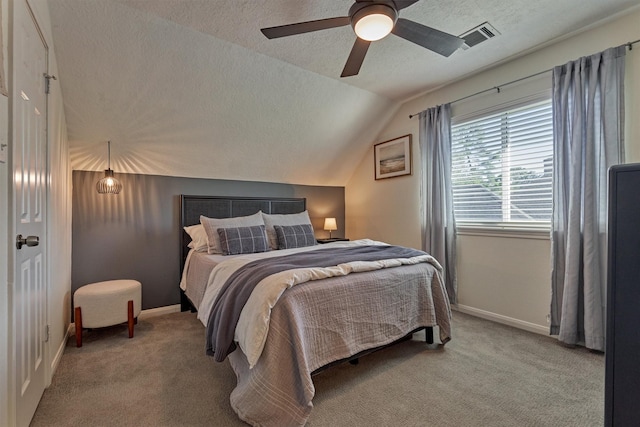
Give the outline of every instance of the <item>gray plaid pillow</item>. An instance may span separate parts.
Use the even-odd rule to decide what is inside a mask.
[[[289,226],[281,225],[274,225],[275,230],[278,242],[278,249],[285,249],[312,246],[317,244],[313,229],[310,224],[300,224],[298,225],[293,225]]]
[[[230,255],[251,253],[266,252],[269,248],[264,225],[257,226],[218,228],[217,230],[220,240],[221,248],[224,255]]]

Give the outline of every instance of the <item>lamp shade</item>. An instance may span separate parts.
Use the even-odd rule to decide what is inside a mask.
[[[99,194],[118,194],[122,189],[122,184],[114,177],[114,173],[112,169],[105,170],[105,177],[98,181],[96,188]]]
[[[105,176],[100,180],[96,183],[96,189],[99,194],[118,194],[122,189],[122,184],[114,177],[114,173],[110,166],[110,141],[108,141],[108,168],[105,172]]]
[[[330,231],[337,230],[337,226],[336,219],[334,218],[325,218],[324,226],[324,230],[326,230]]]

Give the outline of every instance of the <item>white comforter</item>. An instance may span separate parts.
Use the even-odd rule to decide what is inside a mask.
[[[271,310],[282,294],[288,288],[308,281],[347,275],[353,272],[369,271],[398,266],[404,264],[431,263],[441,271],[441,267],[434,258],[429,255],[422,255],[417,257],[401,259],[393,259],[371,262],[353,262],[325,268],[309,268],[289,270],[267,277],[256,286],[241,313],[235,333],[235,339],[247,358],[251,369],[255,366],[263,350],[268,332]],[[326,248],[330,245],[334,247],[342,247],[366,245],[386,245],[386,243],[366,239],[347,242],[336,242],[329,244],[301,248],[227,257],[214,268],[209,276],[208,285],[198,311],[198,318],[206,327],[212,307],[221,288],[234,271],[246,264],[258,259],[274,257]]]

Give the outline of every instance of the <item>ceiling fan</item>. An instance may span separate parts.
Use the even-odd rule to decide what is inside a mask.
[[[331,18],[297,23],[260,29],[268,39],[283,37],[349,25],[353,27],[357,37],[342,73],[341,77],[353,76],[358,74],[370,44],[373,41],[379,40],[391,33],[447,57],[459,48],[465,42],[461,38],[409,20],[398,17],[398,11],[410,6],[420,0],[356,0],[350,9],[348,16]]]

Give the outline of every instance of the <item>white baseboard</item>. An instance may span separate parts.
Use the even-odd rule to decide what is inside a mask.
[[[140,312],[139,319],[152,317],[162,315],[173,313],[181,311],[181,307],[179,303],[174,305],[166,306],[143,310]]]
[[[535,324],[521,320],[498,314],[483,310],[468,306],[458,304],[456,305],[452,305],[452,309],[460,312],[496,322],[542,335],[549,336],[549,327]]]
[[[54,357],[51,362],[49,384],[55,373],[63,355],[69,336],[73,333],[74,329],[74,325],[72,322],[67,329],[63,338]]]

